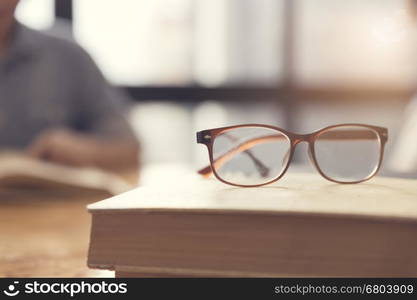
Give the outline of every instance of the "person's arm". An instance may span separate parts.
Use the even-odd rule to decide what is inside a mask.
[[[124,139],[119,140],[115,139],[103,139],[96,136],[79,133],[72,130],[64,129],[53,129],[43,133],[35,139],[28,149],[28,153],[33,157],[57,163],[74,166],[92,166],[113,171],[137,170],[139,165],[139,146],[138,142]]]
[[[71,63],[66,65],[66,72],[71,84],[71,102],[69,103],[71,120],[68,128],[62,129],[53,128],[40,134],[29,147],[29,153],[35,157],[59,163],[78,166],[94,166],[111,170],[131,168],[136,170],[139,165],[139,144],[130,126],[125,118],[123,110],[123,103],[126,99],[122,93],[110,87],[90,57],[78,47],[71,45],[72,49],[66,54]]]

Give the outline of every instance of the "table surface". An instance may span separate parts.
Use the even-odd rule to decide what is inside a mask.
[[[82,192],[78,190],[55,191],[51,190],[13,190],[0,187],[0,277],[114,277],[114,272],[110,271],[89,269],[86,264],[91,222],[91,217],[85,208],[88,204],[108,198],[110,195],[106,193],[91,192]],[[171,173],[177,173],[178,167],[163,166],[154,168],[150,167],[148,171],[142,170],[140,182],[145,184],[160,183],[162,179],[172,180]],[[135,171],[130,171],[120,174],[124,179],[133,184],[137,184],[140,175]],[[161,174],[168,174],[164,178]]]
[[[86,205],[109,197],[109,194],[76,191],[28,190],[13,190],[0,188],[0,277],[113,277],[115,272],[89,269],[86,264],[91,222],[91,217],[86,209]],[[162,184],[172,182],[172,179],[181,176],[195,176],[194,170],[181,166],[153,165],[153,166],[142,169],[140,179],[141,185],[150,186],[158,186]],[[138,176],[136,172],[123,175],[130,183],[138,183]]]
[[[114,272],[102,270],[93,270],[88,268],[86,263],[91,223],[91,217],[86,209],[86,205],[110,197],[105,193],[80,192],[76,190],[68,191],[36,190],[15,190],[0,188],[0,277],[114,277]],[[142,169],[140,179],[141,184],[159,184],[164,180],[171,181],[173,175],[183,174],[189,172],[187,168],[163,165],[157,165]],[[128,171],[120,175],[132,184],[137,184],[139,177],[137,171]]]
[[[57,191],[13,191],[0,189],[0,277],[89,277],[93,276],[102,277],[113,276],[113,272],[104,272],[88,269],[86,265],[90,225],[90,216],[84,207],[88,204],[108,197],[105,193],[80,193]]]

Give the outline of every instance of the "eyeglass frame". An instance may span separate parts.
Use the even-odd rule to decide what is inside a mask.
[[[385,145],[388,140],[388,129],[386,128],[372,125],[357,123],[350,123],[338,124],[325,127],[308,134],[299,134],[291,132],[275,126],[253,123],[255,124],[243,124],[204,130],[196,132],[197,143],[206,145],[208,151],[210,164],[207,166],[199,170],[198,173],[208,178],[213,173],[218,180],[229,185],[241,187],[259,187],[273,183],[281,179],[287,171],[292,161],[296,147],[300,142],[308,142],[308,151],[310,159],[313,163],[314,166],[321,176],[330,181],[341,184],[357,184],[368,180],[375,176],[379,171],[383,161]],[[214,164],[213,146],[216,137],[222,133],[231,130],[239,128],[250,128],[253,127],[264,128],[277,131],[285,135],[288,139],[290,143],[289,156],[285,166],[277,177],[272,179],[265,183],[249,185],[245,185],[229,182],[223,179],[216,171]],[[349,182],[336,180],[328,176],[321,170],[315,154],[315,142],[320,135],[324,132],[339,127],[347,127],[349,126],[357,126],[367,128],[374,131],[377,134],[380,148],[379,159],[376,167],[370,175],[363,179]]]

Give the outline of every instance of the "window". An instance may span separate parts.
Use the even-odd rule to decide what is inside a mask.
[[[108,78],[114,83],[126,85],[185,85],[197,83],[203,85],[212,86],[230,83],[248,83],[276,84],[280,77],[282,22],[282,0],[126,0],[122,2],[115,0],[74,0],[74,30],[76,39],[94,56]]]
[[[21,0],[17,8],[16,13],[16,17],[19,21],[28,26],[32,28],[42,30],[49,29],[53,24],[55,19],[54,12],[54,0]]]
[[[404,87],[412,84],[417,74],[417,65],[409,62],[416,62],[415,41],[415,20],[413,21],[410,13],[407,9],[407,0],[353,0],[349,1],[341,0],[297,0],[295,10],[295,74],[297,82],[302,85],[319,85],[353,87],[395,85]]]

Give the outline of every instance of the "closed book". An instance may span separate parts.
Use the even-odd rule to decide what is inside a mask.
[[[177,179],[176,183],[165,186],[141,187],[123,194],[89,205],[88,210],[93,215],[88,259],[88,267],[115,270],[117,276],[132,276],[169,277],[173,276],[218,277],[342,276],[365,277],[398,276],[417,276],[417,181],[391,178],[376,178],[366,183],[349,185],[330,183],[315,175],[291,175],[272,185],[255,188],[237,188],[208,180],[185,182]]]

